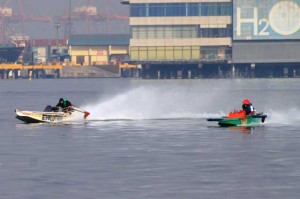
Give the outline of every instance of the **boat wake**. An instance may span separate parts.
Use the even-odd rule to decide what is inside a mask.
[[[226,116],[229,112],[234,110],[242,98],[235,96],[234,101],[233,101],[231,96],[228,96],[227,91],[223,89],[215,90],[203,87],[202,88],[194,87],[188,89],[184,86],[179,86],[177,87],[165,85],[160,87],[153,85],[152,86],[144,85],[109,97],[104,99],[100,97],[96,103],[83,105],[82,108],[92,113],[88,118],[88,121],[116,121],[121,120],[125,121],[136,120],[162,120],[185,119],[197,119],[216,118]],[[289,104],[285,108],[274,106],[266,99],[256,99],[257,112],[263,111],[267,116],[265,124],[279,125],[294,124],[300,123],[300,109],[296,108],[294,103]]]
[[[268,114],[267,123],[275,125],[287,125],[296,124],[300,124],[300,116],[299,112],[300,110],[297,108],[287,108],[289,109],[281,110],[271,110],[273,109],[268,110]]]
[[[210,107],[214,107],[214,105],[209,105],[209,101],[214,98],[213,94],[206,95],[199,99],[199,93],[192,92],[188,90],[181,89],[180,87],[176,89],[168,89],[152,87],[140,87],[124,93],[114,96],[108,100],[99,100],[97,104],[83,106],[83,109],[90,111],[91,113],[88,120],[138,120],[161,119],[178,119],[201,118],[224,116],[224,112],[210,114],[209,111]]]

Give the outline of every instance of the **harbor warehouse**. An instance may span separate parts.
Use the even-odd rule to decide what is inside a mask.
[[[71,61],[72,65],[86,66],[97,65],[105,65],[116,64],[123,61],[123,60],[128,59],[129,53],[129,39],[131,37],[127,34],[114,34],[110,35],[104,34],[98,34],[96,35],[71,35],[69,41],[69,52],[71,56]]]

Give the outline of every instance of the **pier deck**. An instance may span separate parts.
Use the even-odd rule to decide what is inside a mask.
[[[61,64],[50,65],[52,64],[44,65],[28,65],[16,64],[12,63],[14,64],[0,64],[0,79],[15,79],[27,77],[30,78],[44,78],[48,76],[50,76],[55,78],[59,78],[63,67]]]

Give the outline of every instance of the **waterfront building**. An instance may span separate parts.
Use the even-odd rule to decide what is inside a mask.
[[[129,40],[130,36],[127,34],[111,34],[113,35],[105,34],[92,34],[88,35],[71,35],[69,38],[69,53],[71,57],[71,63],[68,65],[79,66],[87,66],[108,65],[115,65],[120,63],[125,60],[129,60]]]
[[[148,78],[190,78],[213,77],[260,77],[299,76],[300,48],[299,13],[300,0],[291,0],[287,1],[275,0],[254,1],[243,0],[128,0],[120,1],[130,7],[130,16],[129,23],[131,31],[130,44],[130,62],[141,64],[143,69],[143,77]]]
[[[300,61],[300,0],[289,0],[285,1],[279,0],[268,0],[260,1],[256,0],[252,1],[242,0],[233,0],[233,25],[232,58],[235,68],[239,68],[245,74],[251,74],[256,77],[299,77]]]

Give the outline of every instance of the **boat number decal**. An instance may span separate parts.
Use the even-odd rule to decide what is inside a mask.
[[[42,120],[54,122],[54,121],[58,122],[56,121],[62,121],[62,118],[64,117],[60,116],[48,115],[43,115],[42,118]]]
[[[242,118],[241,121],[244,125],[247,121],[247,119],[246,118]]]

